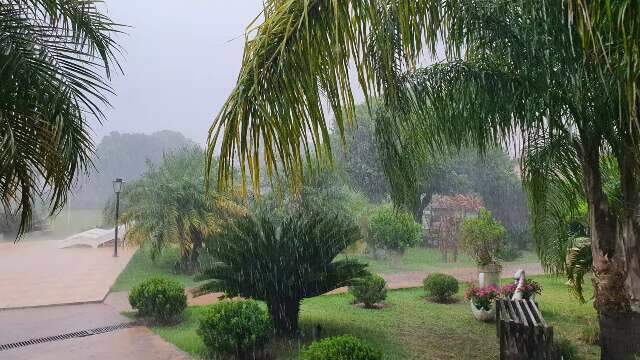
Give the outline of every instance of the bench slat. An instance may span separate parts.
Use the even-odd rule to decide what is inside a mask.
[[[511,300],[501,299],[496,301],[497,334],[499,338],[501,360],[541,360],[545,359],[556,360],[558,357],[554,350],[553,341],[553,328],[547,325],[543,318],[541,313],[537,306],[534,302],[527,300]]]

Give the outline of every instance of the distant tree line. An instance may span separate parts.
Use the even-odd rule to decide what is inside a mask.
[[[186,147],[192,147],[196,144],[178,132],[168,130],[164,130],[150,134],[113,132],[103,138],[96,148],[94,160],[94,169],[86,176],[80,178],[70,199],[71,208],[92,209],[102,209],[106,201],[113,196],[112,181],[116,178],[121,178],[130,183],[140,178],[145,171],[147,161],[156,165],[161,162],[164,154]]]

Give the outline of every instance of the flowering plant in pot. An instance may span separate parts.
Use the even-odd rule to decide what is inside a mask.
[[[540,295],[542,291],[542,286],[537,282],[533,280],[525,280],[524,279],[525,283],[522,290],[523,299],[534,301],[536,294]],[[507,299],[511,299],[517,288],[517,284],[509,284],[504,286],[500,289],[500,293]]]
[[[486,287],[482,287],[470,286],[465,293],[465,299],[470,301],[472,313],[476,319],[483,321],[489,321],[495,319],[495,308],[493,305],[493,301],[499,297],[499,290],[496,286],[490,285]]]
[[[504,239],[506,235],[506,229],[500,223],[493,219],[491,213],[485,209],[481,209],[477,218],[471,218],[464,221],[461,226],[459,235],[460,237],[460,246],[461,250],[475,261],[478,267],[479,279],[480,287],[485,287],[490,285],[497,286],[499,282],[501,267],[499,263],[499,254],[501,249],[504,244]]]

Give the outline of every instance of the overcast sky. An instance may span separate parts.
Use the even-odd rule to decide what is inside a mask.
[[[176,130],[203,145],[213,118],[234,86],[241,62],[245,27],[260,13],[262,0],[107,0],[108,13],[114,21],[131,26],[127,31],[128,35],[118,38],[125,51],[122,62],[125,74],[116,77],[112,83],[117,94],[112,100],[113,109],[107,110],[107,121],[101,126],[93,125],[96,142],[111,131],[148,133],[164,129]]]

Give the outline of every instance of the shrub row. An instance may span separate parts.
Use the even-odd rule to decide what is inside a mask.
[[[255,300],[229,301],[220,302],[209,307],[200,318],[197,331],[211,355],[220,354],[238,359],[246,359],[258,357],[275,332],[268,312]],[[138,310],[138,315],[152,319],[160,323],[167,323],[179,317],[187,307],[187,299],[183,285],[173,280],[162,278],[152,278],[141,283],[132,289],[129,295],[131,307]],[[302,359],[311,360],[321,359],[332,360],[381,360],[381,354],[362,341],[351,336],[339,336],[322,340],[307,347],[302,354]],[[386,294],[386,282],[380,276],[373,276],[357,284],[355,292],[370,306],[383,300]]]

